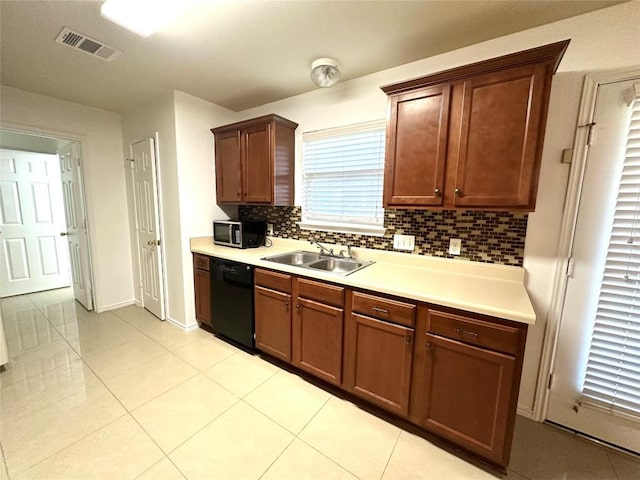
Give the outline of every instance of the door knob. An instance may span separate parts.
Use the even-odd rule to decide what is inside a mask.
[[[454,192],[458,197],[462,197],[463,195],[463,193],[461,189],[459,188],[455,188]]]
[[[435,188],[434,193],[435,196],[437,197],[441,197],[442,193],[441,195],[441,190],[439,188]]]
[[[64,236],[63,237],[68,235],[68,232],[60,232],[60,236]]]

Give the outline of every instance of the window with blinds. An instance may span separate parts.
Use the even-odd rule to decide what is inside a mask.
[[[326,230],[333,230],[375,234],[383,234],[384,209],[382,205],[384,164],[385,122],[383,120],[337,128],[303,133],[303,184],[302,227]]]
[[[623,169],[618,191],[615,210],[597,308],[594,328],[587,363],[586,374],[582,394],[581,403],[605,409],[612,413],[634,418],[640,420],[640,96],[636,96],[632,104]]]

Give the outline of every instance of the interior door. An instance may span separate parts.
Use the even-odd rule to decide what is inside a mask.
[[[148,138],[131,145],[131,153],[133,161],[133,175],[136,217],[136,225],[143,307],[159,318],[164,320],[164,301],[162,259],[162,248],[159,229],[159,214],[156,175],[156,167],[155,144],[153,138]]]
[[[76,142],[69,142],[58,150],[66,221],[66,230],[59,230],[59,235],[67,239],[68,249],[71,268],[72,283],[75,299],[88,310],[93,310],[92,283],[91,270],[86,212],[84,202],[84,194],[79,147]]]
[[[617,416],[593,408],[582,406],[578,402],[584,380],[589,349],[599,297],[600,285],[603,278],[606,255],[623,163],[630,110],[627,100],[627,93],[633,86],[634,80],[601,85],[598,89],[593,122],[592,141],[588,152],[575,230],[575,237],[572,249],[573,271],[568,281],[553,370],[553,378],[549,399],[548,419],[562,425],[634,451],[640,453],[640,422]]]
[[[2,252],[0,296],[4,297],[69,286],[68,254],[66,244],[59,234],[64,227],[64,215],[58,161],[55,155],[2,149],[0,153],[0,208],[2,239]]]

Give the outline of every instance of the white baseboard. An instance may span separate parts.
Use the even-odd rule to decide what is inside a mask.
[[[528,419],[533,420],[535,421],[534,414],[533,410],[529,407],[522,406],[518,405],[517,410],[517,414],[522,416]]]
[[[197,329],[199,326],[197,323],[189,325],[186,326],[174,319],[170,317],[167,317],[166,320],[167,321],[187,332],[190,331]]]
[[[96,307],[96,313],[100,313],[103,312],[117,309],[136,304],[141,305],[135,299],[131,299],[131,300],[114,304],[102,306],[103,307]]]

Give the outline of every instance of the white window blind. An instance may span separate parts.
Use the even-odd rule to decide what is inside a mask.
[[[622,173],[617,198],[610,239],[606,256],[605,268],[597,307],[595,323],[587,363],[586,374],[582,394],[581,403],[608,410],[613,414],[640,419],[640,96],[636,96],[633,102]]]
[[[385,122],[381,120],[356,125],[307,133],[303,133],[303,190],[302,223],[308,226],[342,227],[347,230],[383,230],[384,211],[382,205],[382,196],[384,165]]]

